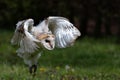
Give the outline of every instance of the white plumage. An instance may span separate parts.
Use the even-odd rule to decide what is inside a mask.
[[[65,48],[69,46],[73,45],[74,41],[78,38],[77,37],[81,35],[80,31],[75,27],[74,26],[73,24],[69,22],[69,20],[63,17],[48,17],[48,18],[39,23],[37,26],[34,26],[34,22],[33,19],[29,19],[21,21],[19,21],[16,25],[16,29],[13,37],[11,41],[11,43],[17,45],[15,44],[19,45],[20,48],[17,51],[18,56],[19,56],[24,59],[24,61],[28,66],[29,64],[30,70],[31,73],[36,71],[36,68],[37,62],[40,56],[40,52],[38,52],[42,50],[41,47],[43,47],[49,50],[53,50],[56,47],[61,48]],[[34,68],[34,70],[31,69]]]

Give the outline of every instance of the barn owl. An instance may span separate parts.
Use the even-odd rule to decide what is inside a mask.
[[[41,55],[42,48],[45,48],[47,50],[53,50],[55,47],[60,48],[65,48],[73,45],[75,41],[81,34],[80,32],[67,18],[54,16],[51,16],[45,19],[41,22],[38,25],[34,26],[34,20],[32,19],[28,19],[20,21],[16,24],[16,28],[13,36],[11,40],[11,43],[15,45],[18,45],[19,47],[16,52],[19,57],[23,58],[24,62],[29,66],[29,72],[31,73],[35,73],[37,69],[37,66],[38,60]]]

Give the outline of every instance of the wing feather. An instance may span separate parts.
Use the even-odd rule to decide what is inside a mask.
[[[80,31],[75,27],[74,26],[73,24],[69,22],[69,20],[63,17],[49,17],[47,18],[49,26],[48,24],[48,26],[51,31],[52,31],[56,38],[55,37],[56,41],[56,46],[60,48],[64,48],[73,44],[73,43],[77,38],[77,37],[81,35]]]
[[[17,51],[17,53],[31,53],[35,52],[36,49],[37,51],[38,45],[34,42],[38,42],[40,41],[36,39],[30,32],[30,30],[28,30],[30,26],[31,28],[33,25],[32,21],[34,21],[32,19],[28,19],[28,20],[19,21],[17,24],[15,32],[13,38],[11,39],[11,43],[15,45],[19,45],[20,47]]]
[[[48,17],[47,19],[43,20],[40,24],[35,27],[34,28],[34,32],[35,32],[39,33],[37,32],[46,33],[53,32],[51,33],[55,35],[56,48],[57,47],[61,48],[65,48],[65,47],[73,45],[74,41],[78,38],[77,37],[81,35],[80,31],[66,18],[62,17]]]

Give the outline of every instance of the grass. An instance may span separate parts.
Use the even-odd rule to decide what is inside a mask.
[[[44,52],[39,60],[39,63],[37,72],[35,77],[34,78],[30,75],[28,71],[28,67],[24,64],[23,60],[17,56],[16,52],[16,48],[10,44],[10,40],[12,37],[13,33],[9,31],[1,31],[0,38],[0,80],[120,80],[120,44],[118,44],[116,38],[111,37],[107,38],[96,39],[92,38],[86,37],[82,39],[78,39],[75,44],[74,46],[64,49],[58,49],[56,48],[55,50],[51,51],[44,50],[43,53]]]

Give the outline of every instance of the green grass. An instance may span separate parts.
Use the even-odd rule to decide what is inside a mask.
[[[1,31],[0,38],[0,80],[120,80],[120,44],[117,43],[117,38],[113,38],[113,37],[97,39],[86,37],[82,39],[78,39],[73,47],[65,48],[67,49],[56,49],[52,51],[43,50],[45,51],[43,53],[39,60],[39,63],[37,72],[35,77],[31,76],[28,71],[28,67],[24,64],[23,60],[17,56],[16,52],[16,48],[10,44],[10,40],[12,37],[13,33],[9,31]]]

